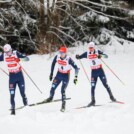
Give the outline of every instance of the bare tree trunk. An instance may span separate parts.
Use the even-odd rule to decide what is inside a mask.
[[[40,33],[43,35],[45,35],[46,32],[45,29],[46,31],[45,26],[45,17],[44,4],[44,0],[40,0],[40,21],[39,19],[40,24],[39,29],[40,29]]]
[[[60,20],[61,10],[57,9],[56,10],[55,23],[55,27],[58,28],[59,28],[60,24]],[[55,35],[55,39],[57,43],[58,41],[58,39]],[[59,35],[59,31],[56,31],[56,34]],[[60,4],[61,3],[57,3],[57,6],[60,6]],[[57,0],[57,2],[61,1],[59,0]]]
[[[46,47],[45,42],[46,34],[46,30],[45,17],[44,2],[44,0],[40,0],[40,6],[39,17],[40,15],[39,22],[39,32],[37,36],[37,37],[39,41],[39,47],[40,53],[46,53]]]
[[[51,24],[52,19],[51,21],[51,15],[50,4],[50,0],[47,0],[47,31],[49,31]],[[51,34],[50,33],[46,33],[46,39],[47,45],[46,43],[47,47],[47,51],[50,52],[51,52]]]
[[[48,12],[47,17],[48,15],[47,19],[47,23],[48,31],[52,31],[51,30],[50,26],[53,26],[57,28],[59,27],[59,22],[60,22],[59,18],[59,14],[57,10],[56,8],[55,10],[55,3],[56,5],[55,0],[53,0],[52,7],[49,6],[49,0],[46,1],[48,1],[47,6],[47,12],[48,10],[47,14]],[[56,35],[58,35],[59,34],[57,30],[53,30],[52,32],[54,33],[47,33],[47,35],[46,39],[48,44],[49,52],[54,51],[55,51],[56,47],[55,49],[55,43],[57,45],[58,40]]]

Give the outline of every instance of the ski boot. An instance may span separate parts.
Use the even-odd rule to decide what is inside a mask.
[[[15,109],[11,109],[11,115],[15,115]]]
[[[109,91],[109,95],[112,102],[115,102],[116,100],[113,95],[110,89]]]
[[[66,102],[64,101],[63,100],[61,110],[59,111],[64,112],[65,110],[65,108]]]
[[[110,98],[112,102],[116,102],[116,100],[113,96],[112,94],[110,97]]]
[[[91,101],[87,106],[87,107],[94,106],[95,106],[95,99],[93,97]]]
[[[50,97],[48,98],[42,102],[47,102],[45,103],[50,102],[53,100],[53,99],[53,97]]]
[[[28,104],[27,98],[25,97],[24,96],[23,101],[24,106],[27,106]]]

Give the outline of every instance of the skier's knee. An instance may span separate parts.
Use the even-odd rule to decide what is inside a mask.
[[[15,91],[14,90],[10,90],[10,94],[12,97],[15,93]]]
[[[95,82],[91,82],[91,86],[94,87],[95,87]]]

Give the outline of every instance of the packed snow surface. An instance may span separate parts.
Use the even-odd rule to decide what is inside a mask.
[[[74,47],[68,50],[68,54],[76,63],[80,69],[77,86],[73,84],[74,72],[73,68],[72,68],[69,85],[66,91],[66,96],[71,98],[71,100],[67,100],[66,110],[64,113],[60,112],[61,102],[57,102],[31,107],[28,106],[20,110],[17,110],[15,116],[10,115],[10,97],[8,87],[8,76],[6,75],[0,70],[0,123],[0,134],[44,134],[42,133],[51,134],[115,134],[134,134],[134,128],[133,126],[134,122],[134,69],[134,43],[124,43],[124,45],[120,45],[117,41],[113,45],[101,46],[98,48],[108,54],[109,58],[107,59],[103,59],[108,66],[113,70],[120,79],[116,78],[110,70],[103,64],[103,67],[107,77],[108,83],[116,99],[125,103],[126,104],[109,103],[110,101],[109,97],[99,78],[96,88],[96,104],[103,106],[93,107],[82,109],[75,109],[78,107],[84,106],[88,104],[91,99],[90,88],[90,84],[87,79],[81,65],[79,61],[75,59],[75,54],[81,54],[87,50],[87,45]],[[41,90],[43,93],[41,94],[29,79],[25,73],[24,74],[26,86],[26,95],[27,95],[29,104],[44,100],[48,97],[52,82],[49,81],[49,77],[52,60],[57,53],[50,55],[29,55],[30,61],[28,62],[21,62],[21,64],[24,68]],[[22,100],[17,86],[15,99],[16,103],[16,107],[22,106]],[[82,63],[90,79],[90,72],[91,72],[88,61],[87,59],[82,59]],[[53,99],[57,99],[61,98],[61,94],[60,90],[61,86],[60,84],[56,91],[55,98]],[[7,71],[7,68],[4,62],[0,62],[0,67]],[[120,82],[120,80],[124,82],[125,86]],[[58,68],[55,68],[55,75]]]

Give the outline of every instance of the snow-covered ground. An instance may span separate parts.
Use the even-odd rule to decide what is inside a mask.
[[[72,69],[70,82],[66,92],[67,97],[71,97],[71,100],[68,99],[65,113],[60,112],[61,102],[58,102],[31,107],[26,107],[23,109],[16,111],[16,116],[11,116],[9,111],[10,105],[9,100],[8,81],[8,77],[0,70],[0,134],[40,134],[44,133],[51,134],[112,134],[127,134],[134,134],[134,126],[133,128],[134,120],[134,83],[133,79],[134,75],[134,43],[126,44],[122,46],[116,42],[111,46],[101,47],[99,48],[109,55],[109,59],[103,59],[114,71],[118,76],[125,84],[125,86],[113,75],[105,65],[103,65],[105,72],[107,76],[108,82],[116,99],[125,102],[125,104],[108,103],[110,102],[109,96],[99,80],[98,81],[96,89],[96,104],[101,104],[104,106],[93,107],[85,109],[74,109],[77,107],[83,106],[88,104],[91,100],[90,95],[90,85],[87,79],[81,66],[80,62],[75,59],[75,54],[80,54],[87,50],[86,44],[84,47],[80,46],[73,48],[69,49],[68,53],[75,61],[80,68],[77,86],[73,84],[74,70]],[[40,88],[42,90],[43,94],[40,93],[25,74],[26,88],[26,93],[28,98],[29,104],[40,101],[48,97],[51,86],[51,82],[49,80],[49,76],[51,63],[54,58],[49,55],[30,55],[30,62],[21,62],[22,65]],[[22,103],[18,88],[16,90],[16,107],[21,106]],[[90,70],[88,60],[84,59],[82,62],[87,72],[90,77]],[[60,90],[61,84],[56,91],[55,99],[61,98]],[[0,67],[7,70],[5,63],[1,62]]]

